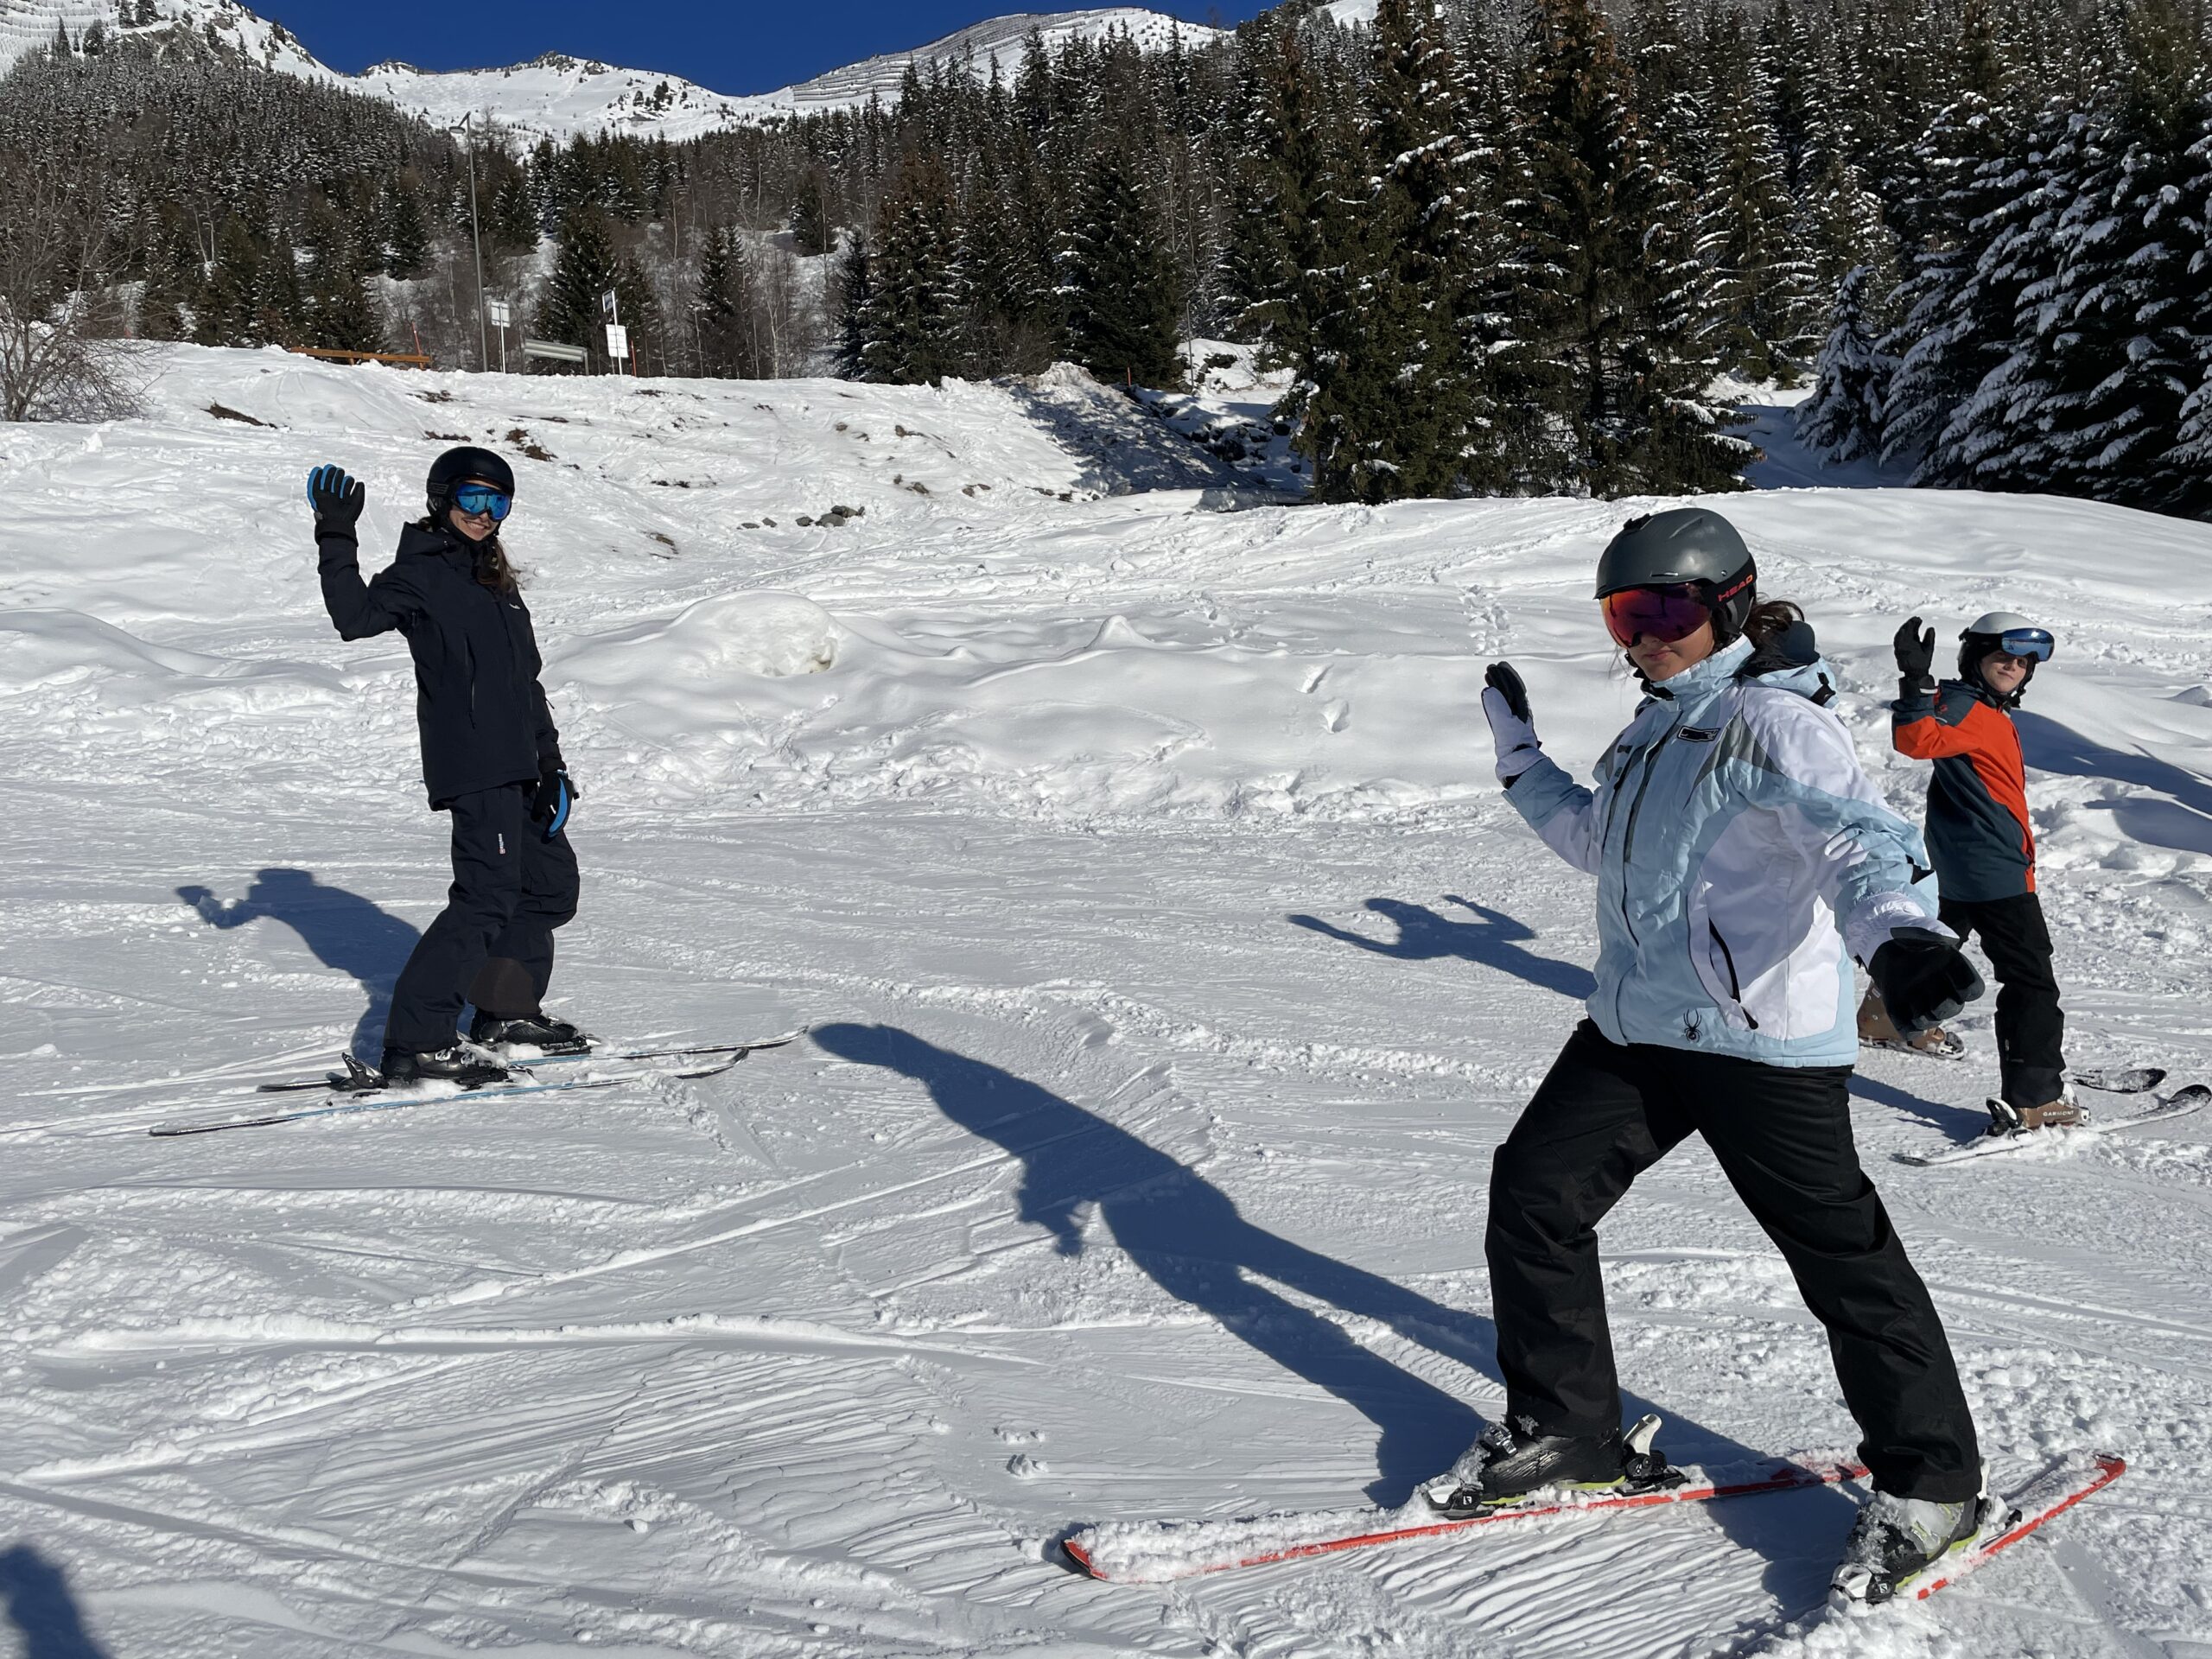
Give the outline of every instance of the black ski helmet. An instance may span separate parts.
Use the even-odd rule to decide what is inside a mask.
[[[1705,508],[1681,508],[1632,518],[1608,543],[1599,561],[1594,597],[1599,599],[1628,588],[1692,583],[1701,585],[1706,603],[1713,613],[1716,643],[1724,645],[1739,637],[1756,601],[1756,563],[1737,528],[1719,513]]]
[[[463,446],[446,450],[432,463],[425,486],[429,515],[442,520],[451,502],[451,492],[461,483],[476,482],[489,485],[512,497],[515,493],[515,480],[511,467],[500,455],[480,447]]]
[[[1970,685],[1980,688],[1994,698],[1999,694],[1981,677],[1980,664],[1990,654],[2005,650],[2004,637],[2012,632],[2045,632],[2041,625],[2018,613],[1999,611],[1985,613],[1961,632],[1958,663],[1961,677]],[[2026,671],[2019,686],[2010,696],[2000,699],[2006,706],[2018,706],[2034,674],[2037,659],[2031,656],[2025,658]]]

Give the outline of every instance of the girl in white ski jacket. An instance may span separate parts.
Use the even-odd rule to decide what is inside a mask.
[[[1600,950],[1588,1014],[1612,1042],[1671,1045],[1781,1065],[1850,1065],[1857,1050],[1853,958],[1868,962],[1898,927],[1936,930],[1935,908],[1915,885],[1927,864],[1919,833],[1890,810],[1859,766],[1847,728],[1823,706],[1834,684],[1824,662],[1795,663],[1740,638],[1662,683],[1650,685],[1646,701],[1596,767],[1596,789],[1585,788],[1533,746],[1513,755],[1508,798],[1546,843],[1573,866],[1597,876]]]
[[[1757,603],[1755,562],[1741,537],[1721,515],[1694,507],[1632,520],[1605,550],[1596,588],[1606,626],[1646,683],[1647,699],[1583,788],[1540,749],[1525,689],[1509,664],[1492,665],[1484,700],[1510,800],[1550,848],[1597,878],[1600,953],[1587,1013],[1493,1160],[1485,1241],[1507,1412],[1428,1493],[1445,1513],[1465,1514],[1554,1484],[1632,1489],[1666,1484],[1668,1471],[1647,1431],[1624,1438],[1596,1227],[1643,1170],[1694,1133],[1704,1140],[1745,1206],[1784,1256],[1808,1308],[1821,1323],[1878,1496],[1863,1512],[1837,1580],[1844,1593],[1879,1599],[1971,1534],[1980,1468],[1974,1427],[1939,1319],[1855,1153],[1847,1093],[1857,1033],[1851,957],[1863,961],[1898,1029],[1915,1032],[1955,1014],[1981,984],[1920,893],[1922,843],[1861,772],[1846,728],[1825,706],[1831,681],[1794,606]]]

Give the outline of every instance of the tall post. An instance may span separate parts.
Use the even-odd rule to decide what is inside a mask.
[[[480,372],[488,372],[488,341],[486,331],[480,236],[479,226],[473,116],[472,112],[464,116],[463,127],[467,135],[472,235],[474,250],[477,309],[480,336]]]

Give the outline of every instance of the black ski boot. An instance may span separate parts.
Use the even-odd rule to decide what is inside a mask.
[[[1904,1498],[1878,1491],[1860,1511],[1832,1580],[1831,1598],[1839,1604],[1878,1604],[1892,1598],[1949,1554],[1966,1546],[1976,1536],[1981,1517],[1982,1501],[1949,1503]]]
[[[1552,1487],[1580,1491],[1641,1491],[1681,1484],[1684,1478],[1652,1444],[1661,1420],[1647,1414],[1624,1437],[1618,1429],[1599,1437],[1539,1434],[1527,1417],[1487,1425],[1478,1440],[1449,1472],[1424,1489],[1427,1502],[1440,1514],[1454,1519],[1517,1502],[1540,1489]]]
[[[592,1039],[576,1026],[539,1014],[518,1016],[493,1016],[479,1010],[471,1020],[470,1041],[486,1047],[530,1047],[548,1054],[578,1054],[590,1052]]]
[[[448,1047],[423,1052],[390,1046],[384,1051],[380,1070],[385,1086],[401,1086],[424,1082],[451,1082],[470,1089],[507,1079],[507,1069],[458,1041]]]

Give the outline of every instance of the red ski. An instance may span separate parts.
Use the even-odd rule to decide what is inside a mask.
[[[1823,1456],[1714,1469],[1685,1468],[1681,1484],[1629,1494],[1595,1492],[1535,1499],[1465,1518],[1440,1519],[1421,1497],[1394,1510],[1376,1508],[1267,1516],[1217,1522],[1103,1523],[1081,1529],[1063,1541],[1065,1553],[1093,1579],[1118,1583],[1156,1582],[1400,1541],[1437,1537],[1516,1521],[1673,1505],[1832,1484],[1865,1476],[1866,1467],[1846,1456]]]
[[[1929,1568],[1930,1576],[1906,1586],[1913,1599],[1923,1599],[1980,1567],[1991,1558],[2039,1529],[2044,1523],[2118,1479],[2127,1470],[2126,1461],[2114,1454],[2101,1453],[2059,1461],[2008,1497],[1986,1499],[1982,1527],[1965,1549]]]

